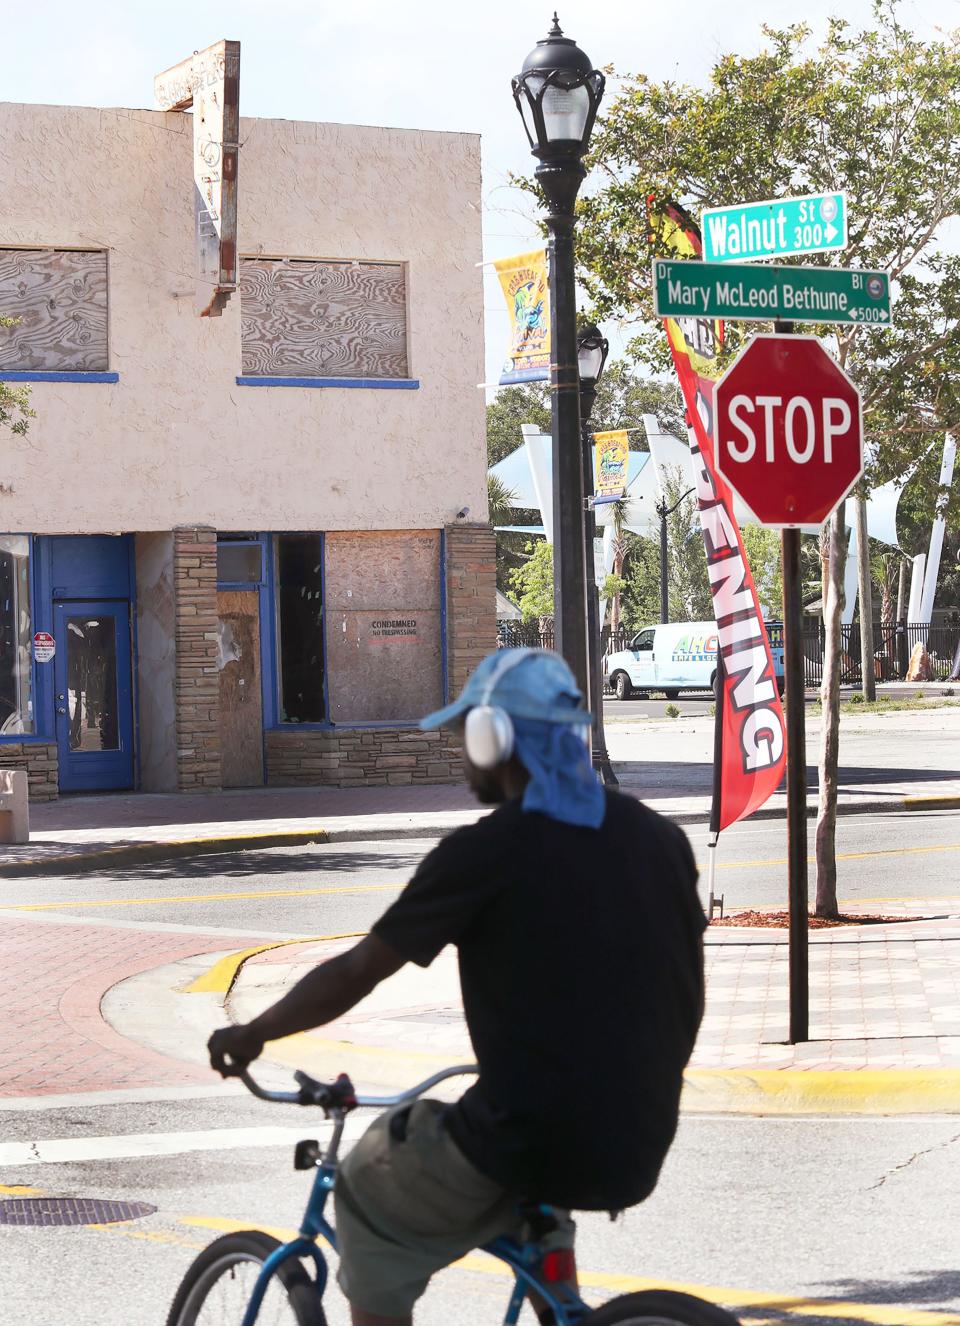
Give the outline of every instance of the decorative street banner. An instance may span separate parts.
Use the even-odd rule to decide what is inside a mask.
[[[550,308],[546,250],[538,250],[494,262],[506,303],[511,326],[509,354],[499,380],[500,386],[539,380],[549,380],[551,344]]]
[[[620,498],[625,493],[628,483],[629,451],[628,434],[626,430],[594,433],[596,464],[596,495],[614,499]]]
[[[714,385],[722,371],[717,365],[723,338],[723,324],[709,319],[664,319],[672,355],[687,408],[695,481],[717,626],[723,691],[717,713],[719,758],[716,765],[710,830],[714,835],[757,810],[777,790],[784,773],[786,756],[784,722],[768,636],[728,489],[716,473],[712,435]],[[692,219],[677,206],[666,204],[650,215],[651,230],[680,255],[696,260],[701,254],[700,236]]]
[[[198,294],[197,305],[200,316],[219,316],[237,285],[237,186],[239,139],[239,88],[240,42],[222,40],[155,77],[154,92],[157,105],[164,110],[184,110],[193,106],[194,156],[194,198],[195,202]]]

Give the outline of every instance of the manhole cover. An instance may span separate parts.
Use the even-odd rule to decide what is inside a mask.
[[[11,1198],[0,1201],[0,1224],[22,1226],[70,1226],[114,1223],[133,1220],[155,1213],[157,1208],[151,1204],[70,1197]]]

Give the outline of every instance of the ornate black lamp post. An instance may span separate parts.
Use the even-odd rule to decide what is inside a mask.
[[[589,425],[595,402],[597,385],[602,375],[609,349],[608,342],[593,324],[582,327],[578,335],[578,361],[580,385],[580,413],[582,433],[582,469],[584,496],[587,504],[584,521],[584,554],[587,584],[587,635],[590,688],[589,701],[594,716],[592,757],[594,769],[606,785],[617,786],[618,780],[612,769],[605,743],[602,703],[603,699],[598,598],[594,575],[594,550],[597,531],[595,509],[588,503],[594,492],[593,457]]]
[[[589,695],[586,629],[586,574],[583,531],[584,518],[577,357],[576,306],[573,235],[575,199],[586,173],[583,162],[606,80],[575,42],[563,35],[555,13],[553,27],[528,56],[519,75],[512,80],[513,94],[534,155],[540,160],[534,174],[549,204],[547,217],[552,344],[551,387],[552,411],[555,646],[571,667],[584,696]]]

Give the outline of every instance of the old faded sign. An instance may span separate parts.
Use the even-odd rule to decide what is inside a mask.
[[[182,110],[194,106],[194,168],[196,231],[198,266],[198,310],[201,316],[219,316],[237,285],[237,177],[238,171],[240,42],[222,40],[155,77],[155,99],[159,109]]]

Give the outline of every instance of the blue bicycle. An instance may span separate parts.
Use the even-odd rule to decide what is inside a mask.
[[[298,1091],[266,1091],[245,1071],[239,1076],[252,1093],[265,1101],[320,1106],[335,1125],[325,1153],[314,1139],[296,1144],[294,1168],[317,1171],[298,1238],[283,1244],[261,1231],[228,1233],[203,1250],[189,1268],[176,1294],[166,1326],[326,1326],[322,1302],[328,1276],[326,1260],[317,1240],[320,1236],[336,1251],[336,1235],[324,1212],[334,1185],[346,1114],[358,1106],[386,1108],[408,1104],[446,1078],[477,1072],[474,1065],[443,1070],[409,1090],[390,1097],[358,1096],[346,1075],[329,1085],[318,1082],[302,1072],[295,1073]],[[620,1296],[592,1311],[568,1283],[569,1257],[543,1249],[537,1241],[521,1243],[507,1237],[495,1239],[483,1250],[507,1263],[515,1276],[503,1323],[515,1326],[530,1290],[554,1311],[557,1326],[739,1326],[735,1318],[716,1306],[682,1293],[654,1290]],[[550,1207],[531,1205],[523,1211],[534,1229],[551,1229]]]

